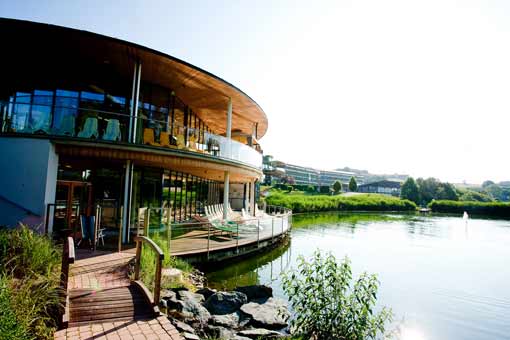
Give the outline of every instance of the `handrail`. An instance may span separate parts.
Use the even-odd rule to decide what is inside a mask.
[[[74,241],[72,237],[67,237],[63,249],[62,263],[61,270],[60,283],[61,293],[65,296],[64,309],[64,313],[61,320],[61,326],[66,329],[69,319],[69,300],[68,291],[69,269],[69,265],[75,262],[75,252]]]
[[[139,282],[143,289],[146,285],[140,281],[140,266],[142,250],[142,244],[144,243],[148,244],[153,251],[157,253],[155,278],[153,298],[151,302],[155,308],[159,303],[160,295],[162,267],[162,263],[164,259],[164,254],[160,247],[152,240],[145,236],[136,236],[134,239],[136,243],[135,271],[135,281]],[[148,296],[149,300],[152,297]]]

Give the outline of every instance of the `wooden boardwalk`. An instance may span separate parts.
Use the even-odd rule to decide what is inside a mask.
[[[178,230],[181,235],[171,239],[170,248],[172,256],[184,256],[202,253],[210,251],[226,250],[253,244],[279,236],[287,232],[290,227],[288,220],[277,217],[269,217],[261,220],[257,223],[253,222],[251,226],[239,224],[239,231],[231,234],[215,229],[208,225],[188,228],[182,227]],[[237,231],[236,227],[232,228]]]
[[[128,274],[128,264],[134,257],[134,253],[113,253],[97,251],[93,253],[87,250],[83,251],[77,250],[77,260],[71,267],[71,273],[69,279],[69,327],[55,333],[55,339],[158,339],[181,340],[182,338],[167,318],[156,313],[139,287],[130,281]]]

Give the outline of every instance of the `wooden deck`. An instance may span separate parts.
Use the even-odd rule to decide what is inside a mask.
[[[239,226],[239,231],[237,234],[237,227],[233,227],[234,233],[223,232],[208,225],[200,227],[195,227],[179,230],[182,235],[171,238],[170,251],[173,256],[185,256],[217,251],[233,249],[259,243],[260,242],[277,237],[289,231],[290,225],[288,219],[283,219],[276,217],[273,222],[272,216],[264,219],[260,219],[257,224]]]
[[[159,312],[155,312],[150,303],[139,287],[128,278],[128,264],[134,257],[134,253],[113,253],[97,251],[93,253],[87,250],[77,250],[77,260],[71,267],[71,272],[69,280],[69,308],[70,312],[69,327],[55,333],[55,339],[131,339],[136,338],[182,340],[181,336],[165,316],[160,316]]]

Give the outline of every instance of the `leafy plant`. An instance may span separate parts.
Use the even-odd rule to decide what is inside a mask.
[[[380,334],[384,334],[386,323],[392,320],[392,311],[385,308],[376,313],[374,309],[377,299],[378,284],[377,276],[364,273],[353,282],[352,272],[350,260],[346,257],[340,264],[331,253],[324,256],[317,250],[309,263],[301,256],[298,260],[298,269],[283,274],[283,287],[296,316],[291,321],[292,334],[307,339],[313,338],[318,340],[335,339],[346,339],[351,340],[374,339]]]
[[[401,192],[400,196],[402,199],[406,199],[411,201],[417,204],[420,202],[420,193],[419,188],[415,181],[412,177],[408,177],[404,183],[401,188]]]
[[[279,192],[274,192],[266,198],[267,204],[271,205],[282,206],[291,209],[294,213],[309,212],[340,211],[412,211],[416,210],[416,204],[410,201],[384,195],[376,194],[362,194],[350,196],[308,195],[291,195]]]
[[[353,175],[350,179],[349,183],[348,187],[349,185],[349,191],[354,192],[358,191],[357,190],[357,186],[358,188],[356,180],[354,176]]]
[[[37,234],[28,228],[23,226],[18,229],[0,231],[0,339],[51,339],[56,328],[58,318],[61,312],[61,296],[59,288],[59,274],[61,255],[60,250],[54,246],[49,238]]]
[[[337,194],[340,192],[341,192],[342,188],[342,183],[338,180],[334,182],[332,188],[333,186],[334,193]]]

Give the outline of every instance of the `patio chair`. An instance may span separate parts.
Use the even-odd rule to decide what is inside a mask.
[[[56,129],[55,133],[59,135],[66,135],[71,136],[71,137],[75,135],[75,116],[73,115],[65,115],[63,118],[59,128],[57,129]]]
[[[171,148],[176,148],[176,146],[172,145],[171,146],[170,140],[170,136],[168,132],[161,132],[160,135],[160,145],[164,147]]]
[[[102,138],[103,140],[116,141],[120,141],[121,137],[120,124],[118,119],[109,119],[108,122],[105,133],[104,133]]]
[[[144,128],[143,141],[144,144],[148,145],[157,146],[161,146],[161,144],[157,143],[155,140],[155,138],[154,129],[148,128]]]
[[[83,138],[91,138],[93,137],[97,139],[98,137],[98,121],[96,117],[87,117],[84,125],[82,130],[78,132],[78,137]]]
[[[88,240],[91,247],[93,245],[92,240],[94,237],[94,230],[96,222],[96,217],[92,216],[80,215],[80,220],[81,232],[82,236],[80,240],[78,241],[77,246],[80,246],[83,240]],[[104,247],[104,234],[105,228],[99,228],[97,232],[97,237],[94,243],[96,246],[100,239]]]

